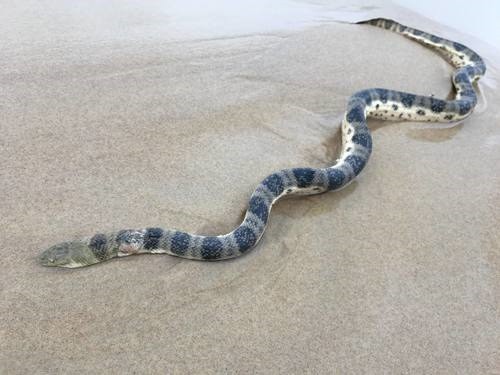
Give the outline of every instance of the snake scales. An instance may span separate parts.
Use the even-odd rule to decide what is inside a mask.
[[[51,247],[41,254],[40,259],[42,265],[74,268],[93,264],[117,257],[143,253],[165,253],[184,258],[204,260],[220,260],[236,257],[245,253],[257,243],[265,231],[272,205],[282,196],[292,194],[316,194],[340,189],[352,181],[365,167],[372,150],[372,139],[366,121],[367,117],[396,120],[444,122],[457,121],[465,118],[471,114],[477,102],[477,97],[472,84],[485,74],[485,64],[479,55],[464,45],[403,25],[391,20],[379,18],[360,22],[360,24],[370,24],[393,31],[434,49],[456,68],[452,78],[456,93],[454,101],[379,88],[367,89],[357,92],[349,98],[347,108],[342,123],[342,151],[335,165],[327,168],[296,168],[280,170],[268,176],[260,183],[251,196],[244,220],[237,228],[228,234],[216,236],[202,236],[169,229],[149,228],[134,230],[122,230],[116,233],[105,234],[99,233],[88,239],[61,243]]]

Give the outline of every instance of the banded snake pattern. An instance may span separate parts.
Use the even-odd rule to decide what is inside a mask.
[[[280,170],[266,177],[257,187],[251,196],[245,216],[241,224],[230,233],[216,236],[204,236],[176,230],[157,228],[129,229],[107,234],[99,233],[87,239],[65,242],[50,247],[40,255],[41,265],[75,268],[95,264],[112,258],[144,253],[164,253],[185,258],[201,260],[221,260],[240,256],[256,245],[264,233],[269,217],[272,205],[283,196],[292,194],[309,195],[338,190],[350,183],[366,166],[372,150],[372,139],[367,123],[368,116],[380,119],[441,122],[452,122],[462,120],[471,114],[478,100],[472,84],[484,75],[486,68],[482,58],[466,46],[398,23],[392,20],[379,18],[360,22],[390,30],[435,50],[455,68],[452,79],[456,94],[454,100],[448,100],[379,88],[366,89],[355,93],[349,98],[347,108],[342,121],[342,149],[339,157],[334,165],[326,168],[313,168],[305,167]]]

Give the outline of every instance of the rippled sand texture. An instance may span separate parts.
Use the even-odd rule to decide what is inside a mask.
[[[447,373],[492,374],[499,370],[500,128],[499,61],[482,45],[470,45],[487,58],[488,75],[479,85],[484,96],[473,116],[460,125],[371,122],[375,150],[367,167],[357,181],[341,192],[282,201],[272,210],[271,223],[261,243],[251,253],[233,261],[210,263],[189,261],[167,256],[135,256],[79,270],[57,270],[40,267],[35,260],[40,251],[54,243],[102,231],[158,225],[207,234],[226,233],[238,223],[251,191],[262,178],[276,169],[297,166],[325,166],[334,162],[339,148],[339,123],[348,97],[358,89],[384,87],[445,97],[451,94],[450,67],[432,52],[401,37],[373,27],[324,22],[277,25],[275,31],[244,30],[243,36],[194,36],[183,30],[169,29],[168,1],[164,13],[130,2],[105,6],[94,3],[78,9],[73,1],[13,4],[1,15],[0,114],[0,236],[1,240],[0,303],[0,372],[7,374],[37,373],[273,373]],[[406,23],[467,42],[459,33],[390,6],[384,9],[364,8],[370,15],[388,14]]]

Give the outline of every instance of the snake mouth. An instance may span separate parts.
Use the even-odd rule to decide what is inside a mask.
[[[41,265],[49,267],[57,267],[74,268],[87,266],[98,262],[88,245],[82,241],[74,241],[70,242],[64,242],[53,246],[43,251],[39,257],[39,261]]]

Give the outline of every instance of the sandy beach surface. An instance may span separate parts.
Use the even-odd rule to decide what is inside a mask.
[[[82,2],[54,1],[3,1],[0,16],[0,256],[0,374],[134,373],[189,374],[307,374],[353,373],[500,374],[500,79],[498,54],[485,43],[387,2],[371,7],[362,2],[276,2],[272,8],[257,0],[244,11],[224,1],[227,16],[214,6],[175,2]],[[339,127],[348,96],[362,88],[383,87],[448,98],[452,93],[451,67],[432,51],[385,30],[333,21],[363,19],[381,15],[467,44],[485,57],[489,72],[479,84],[481,100],[473,116],[459,124],[369,121],[375,148],[367,167],[354,183],[340,192],[281,201],[272,209],[271,222],[260,244],[246,256],[228,262],[195,262],[162,255],[134,256],[76,270],[43,268],[37,262],[38,253],[57,242],[119,229],[159,226],[206,234],[228,233],[239,223],[252,190],[263,177],[278,169],[297,166],[321,167],[333,164],[340,147]]]

